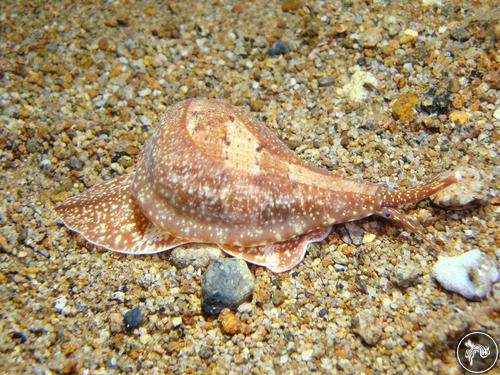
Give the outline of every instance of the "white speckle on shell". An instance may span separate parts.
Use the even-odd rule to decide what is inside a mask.
[[[460,294],[466,298],[472,300],[477,300],[485,297],[489,294],[492,284],[499,281],[499,272],[497,266],[496,261],[479,250],[474,250],[465,253],[459,256],[449,257],[439,257],[438,261],[433,268],[432,275],[446,290]]]

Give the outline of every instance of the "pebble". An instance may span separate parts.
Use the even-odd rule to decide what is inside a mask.
[[[31,154],[38,153],[36,152],[41,153],[43,150],[43,146],[42,141],[39,137],[35,137],[28,139],[26,142],[26,150]]]
[[[280,305],[286,300],[286,296],[284,292],[280,289],[277,290],[272,293],[272,301],[275,306],[279,306]]]
[[[63,296],[56,299],[53,305],[56,311],[61,312],[63,311],[66,306],[67,302],[67,301],[66,297]]]
[[[363,244],[371,243],[372,242],[376,239],[376,235],[373,233],[368,232],[364,234],[362,241]]]
[[[129,330],[136,328],[142,323],[142,319],[143,319],[141,310],[140,306],[136,306],[136,307],[126,312],[124,315],[123,321],[126,329]]]
[[[120,291],[113,293],[112,296],[111,300],[114,300],[120,302],[118,303],[123,303],[125,299],[125,293]]]
[[[282,10],[285,11],[294,11],[298,10],[303,7],[303,4],[302,0],[284,0],[282,3]]]
[[[355,35],[355,37],[358,41],[361,46],[365,48],[372,48],[376,46],[382,39],[382,35],[378,29],[369,29],[357,35]]]
[[[327,87],[331,86],[335,84],[335,78],[333,77],[327,76],[329,77],[324,77],[319,79],[318,82],[318,87]]]
[[[343,265],[345,266],[349,264],[349,260],[347,256],[341,251],[338,250],[338,251],[333,252],[331,259],[337,264]]]
[[[249,326],[243,322],[228,308],[224,308],[220,313],[218,319],[221,324],[222,332],[233,335],[235,334],[242,333],[246,334],[249,333]]]
[[[199,354],[200,358],[207,359],[212,357],[213,355],[214,350],[212,347],[203,345],[205,346],[203,346],[201,347],[198,354]]]
[[[458,79],[454,78],[452,78],[448,83],[448,91],[452,93],[456,93],[460,91],[460,83]]]
[[[81,161],[77,158],[76,157],[72,157],[69,162],[69,166],[73,169],[77,170],[81,170],[83,167],[83,165]]]
[[[151,126],[152,124],[151,120],[147,116],[143,115],[139,117],[139,121],[140,121],[142,125],[147,126]]]
[[[171,251],[169,260],[176,268],[184,268],[190,265],[196,268],[206,267],[215,260],[223,257],[223,252],[217,246],[201,245],[193,245],[195,246],[183,247],[179,247],[175,248]]]
[[[252,304],[248,302],[245,302],[238,306],[237,311],[240,313],[251,313],[253,310],[253,306]]]
[[[306,349],[301,353],[301,357],[303,361],[310,361],[312,359],[313,355],[313,350],[311,349]]]
[[[140,90],[138,93],[140,97],[144,97],[150,95],[152,91],[150,88],[147,88]]]
[[[346,232],[342,237],[343,241],[346,243],[350,244],[361,245],[363,242],[365,231],[361,226],[356,223],[353,222],[349,222],[345,224],[344,225]]]
[[[494,111],[493,117],[498,120],[500,120],[500,107],[499,108],[495,108],[497,109]]]
[[[105,51],[108,49],[109,45],[107,38],[102,37],[104,38],[100,38],[98,42],[98,46],[100,50]]]
[[[236,309],[242,303],[250,297],[254,289],[255,280],[245,261],[235,258],[227,258],[218,260],[209,265],[203,277],[202,284],[202,308],[205,313],[214,315],[219,313],[223,308],[227,307],[231,309]]]
[[[408,29],[404,31],[399,40],[399,41],[401,44],[405,44],[413,42],[417,40],[419,35],[417,31],[412,29]]]
[[[180,317],[174,317],[172,320],[172,325],[175,329],[176,328],[182,325],[182,318]]]
[[[467,112],[463,111],[454,111],[450,113],[449,117],[450,121],[454,122],[455,123],[461,124],[461,125],[466,123],[469,118],[469,114]]]
[[[393,117],[397,120],[400,120],[405,123],[412,121],[415,114],[414,107],[419,104],[419,99],[417,95],[413,92],[409,92],[402,95],[392,104],[391,108]]]
[[[370,346],[375,346],[380,339],[383,331],[383,327],[380,321],[377,317],[377,311],[373,309],[366,309],[368,310],[363,310],[353,317],[351,321],[353,328],[354,333],[360,336],[364,343]]]
[[[378,80],[369,72],[361,70],[358,66],[354,70],[354,72],[350,78],[343,86],[340,90],[340,94],[344,95],[354,102],[360,102],[367,99],[369,92],[366,88],[371,86],[376,87],[378,86]]]
[[[443,6],[444,0],[422,0],[422,4],[428,6],[434,6],[438,7]]]
[[[490,292],[492,284],[499,281],[499,273],[496,262],[493,258],[489,257],[481,251],[476,249],[455,257],[440,256],[433,268],[432,275],[440,284],[446,290],[457,293],[470,300],[477,300],[485,298]]]
[[[420,106],[423,111],[429,114],[433,113],[438,115],[442,114],[446,114],[449,112],[449,108],[451,104],[450,99],[450,95],[446,89],[433,87],[426,92],[422,98],[420,102]]]
[[[431,200],[435,204],[442,207],[453,208],[459,208],[476,201],[480,201],[484,199],[484,195],[482,193],[485,189],[485,185],[480,173],[478,170],[472,167],[465,168],[461,168],[460,171],[462,177],[461,180],[443,190],[432,196]]]
[[[394,267],[391,278],[394,283],[401,288],[406,288],[414,284],[419,277],[421,276],[421,272],[419,268],[414,264],[399,264]]]
[[[120,313],[114,312],[109,315],[109,326],[111,333],[118,333],[122,331],[123,324],[124,320],[122,315]]]
[[[450,31],[450,35],[452,39],[461,42],[465,42],[470,39],[470,34],[466,29],[462,28],[455,28]]]
[[[27,338],[23,331],[17,331],[15,332],[13,332],[11,336],[13,339],[18,340],[22,344],[26,342],[27,340]]]
[[[279,39],[278,38],[271,46],[268,50],[267,54],[270,56],[274,56],[288,53],[291,49],[288,43],[285,42]]]

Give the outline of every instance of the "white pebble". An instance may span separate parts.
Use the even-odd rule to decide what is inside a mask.
[[[175,329],[175,327],[179,327],[182,323],[182,318],[180,317],[176,317],[172,319],[172,325]]]
[[[61,312],[63,311],[66,305],[67,301],[66,297],[60,297],[56,299],[53,305],[56,311]]]
[[[438,261],[433,268],[432,275],[441,285],[446,290],[460,294],[466,298],[472,300],[477,300],[485,297],[489,294],[492,284],[499,280],[499,274],[496,261],[489,257],[479,250],[472,250],[459,256],[449,257],[439,257]]]
[[[140,90],[138,94],[142,97],[147,96],[151,93],[151,89],[147,88]]]
[[[365,100],[368,98],[369,92],[366,88],[369,85],[374,86],[378,86],[378,80],[370,72],[361,70],[359,67],[356,67],[350,79],[340,90],[340,94],[348,97],[351,101],[356,102],[360,102]]]
[[[310,361],[312,359],[313,351],[312,349],[307,349],[302,352],[301,357],[303,361]]]
[[[443,5],[443,0],[422,0],[422,4],[428,6],[434,6],[439,7]]]
[[[251,313],[253,309],[253,308],[252,304],[248,302],[245,302],[238,306],[237,311],[241,313]]]
[[[121,292],[116,292],[112,294],[112,299],[117,301],[121,303],[123,303],[125,299],[125,293]]]

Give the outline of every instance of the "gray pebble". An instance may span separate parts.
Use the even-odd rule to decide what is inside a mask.
[[[136,307],[128,311],[124,314],[124,321],[125,327],[128,331],[129,330],[136,328],[142,323],[142,314],[140,306],[136,306]]]
[[[228,307],[235,310],[239,305],[249,298],[253,292],[255,280],[245,261],[235,258],[219,259],[209,265],[204,275],[202,282],[202,294],[203,298],[202,307],[203,311],[208,314],[218,314],[223,308]]]
[[[357,224],[352,222],[347,222],[349,223],[344,224],[344,230],[342,234],[342,239],[345,243],[350,244],[361,245],[363,242],[363,238],[365,231],[362,227]]]
[[[267,52],[269,56],[274,56],[289,53],[291,49],[289,45],[285,42],[281,40],[276,40],[272,45]]]
[[[179,247],[172,250],[170,257],[170,261],[175,267],[179,268],[183,268],[191,265],[196,268],[206,267],[214,260],[222,258],[223,254],[221,250],[217,247],[212,247],[205,245],[191,245],[188,247]]]
[[[3,114],[6,116],[16,118],[18,117],[20,113],[20,109],[16,106],[13,105],[9,106],[3,110]]]
[[[73,156],[70,160],[69,162],[69,166],[73,169],[77,170],[81,170],[83,167],[82,162],[77,158]]]
[[[334,251],[332,255],[332,260],[337,264],[345,266],[349,264],[349,260],[347,256],[341,251]]]
[[[99,95],[93,99],[93,102],[96,107],[103,107],[109,99],[110,95],[109,93],[105,93],[101,95]]]
[[[354,38],[358,41],[361,46],[365,48],[370,48],[374,47],[382,40],[382,36],[379,30],[375,29],[370,29],[362,33],[356,34],[355,34]]]
[[[142,97],[150,95],[152,91],[150,88],[147,88],[140,90],[138,93],[140,97]]]
[[[382,322],[377,318],[377,314],[375,310],[371,309],[372,310],[364,310],[359,313],[353,317],[351,322],[353,327],[353,332],[360,336],[364,343],[370,346],[374,346],[380,339],[383,331]]]
[[[253,306],[252,304],[248,302],[245,302],[238,306],[237,311],[241,313],[251,313],[253,310]]]
[[[279,306],[280,305],[285,301],[286,297],[285,293],[280,289],[277,290],[272,293],[272,301],[275,306]]]
[[[147,116],[143,115],[141,117],[140,115],[139,121],[140,121],[142,125],[147,126],[151,126],[151,121]]]
[[[26,145],[26,150],[31,154],[38,153],[42,153],[43,151],[43,146],[42,141],[40,138],[36,137],[32,137],[27,140]]]
[[[123,56],[121,57],[129,58],[130,56],[129,52],[126,47],[122,44],[117,44],[116,52],[118,56]]]
[[[204,345],[204,346],[201,347],[198,354],[201,357],[199,358],[207,359],[212,357],[214,353],[214,349],[212,347]]]
[[[421,276],[421,271],[416,265],[412,264],[399,264],[393,268],[393,272],[391,276],[392,281],[398,286],[402,288],[406,288],[414,284],[417,279]]]
[[[335,81],[336,80],[332,77],[328,77],[330,76],[326,77],[325,77],[318,80],[318,87],[328,87],[334,85]]]
[[[121,303],[123,303],[125,299],[125,293],[124,293],[120,291],[114,293],[113,292],[111,300],[117,301]]]
[[[338,264],[335,264],[334,267],[335,270],[338,271],[344,271],[348,268],[346,266]]]
[[[452,39],[460,42],[464,42],[470,39],[470,34],[466,29],[462,28],[456,28],[450,31],[450,35]]]

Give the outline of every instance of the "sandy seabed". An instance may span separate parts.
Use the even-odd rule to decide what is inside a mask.
[[[246,327],[241,333],[229,334],[221,318],[202,315],[200,282],[206,266],[174,267],[168,253],[136,257],[110,253],[89,244],[60,225],[53,208],[57,203],[99,182],[133,171],[137,155],[159,114],[169,105],[190,97],[224,98],[249,110],[304,159],[340,174],[408,188],[455,166],[466,166],[478,172],[484,184],[476,201],[460,210],[441,209],[427,200],[405,210],[419,219],[450,256],[477,249],[498,260],[500,235],[497,223],[499,112],[498,91],[499,11],[494,1],[264,1],[94,2],[5,0],[0,9],[0,247],[0,373],[307,373],[459,373],[453,351],[460,337],[472,329],[485,330],[499,338],[499,284],[486,300],[472,302],[442,289],[429,274],[438,255],[416,237],[377,219],[367,219],[354,226],[337,226],[327,241],[311,246],[303,262],[289,273],[277,274],[252,265],[256,284],[252,299],[230,317]],[[124,330],[121,315],[139,305],[143,313],[142,325],[131,331]],[[406,288],[398,277],[404,268],[414,273]]]

